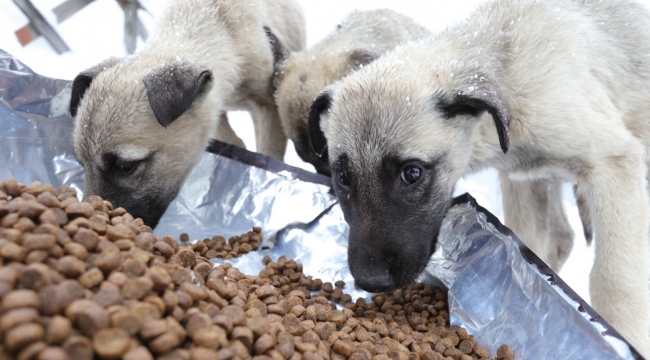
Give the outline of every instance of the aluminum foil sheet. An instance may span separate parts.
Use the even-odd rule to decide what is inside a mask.
[[[510,344],[521,359],[642,359],[635,351],[570,288],[490,213],[479,206],[470,195],[457,197],[444,222],[439,239],[440,246],[421,280],[448,289],[452,325],[461,325],[477,337],[479,343],[494,353],[500,344]],[[281,254],[302,262],[305,273],[326,281],[345,280],[347,293],[368,299],[370,294],[355,289],[347,264],[347,245],[348,227],[329,187],[329,179],[294,168],[275,160],[215,141],[210,146],[155,230],[158,235],[177,235],[186,231],[194,241],[214,235],[235,235],[247,231],[253,226],[263,226],[267,250],[261,250],[229,261],[246,273],[256,273],[263,268],[262,257],[269,254],[275,261]],[[73,121],[67,109],[70,95],[70,82],[40,76],[0,49],[0,180],[12,176],[24,183],[39,181],[57,186],[66,185],[76,187],[81,198],[84,188],[84,171],[74,158],[71,139]]]

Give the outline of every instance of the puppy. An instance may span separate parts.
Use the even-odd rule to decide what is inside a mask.
[[[350,73],[368,64],[400,43],[430,35],[429,31],[408,17],[387,9],[368,11],[355,11],[345,17],[335,30],[308,50],[292,53],[280,64],[275,81],[277,89],[275,96],[283,128],[287,137],[293,141],[297,152],[303,160],[312,164],[319,173],[329,175],[327,162],[316,156],[311,147],[307,130],[307,119],[310,105],[319,91]]]
[[[121,206],[153,228],[177,194],[187,176],[205,150],[211,136],[238,145],[242,144],[228,124],[225,111],[241,109],[252,111],[258,152],[281,159],[287,146],[273,98],[272,77],[282,48],[297,51],[305,47],[305,24],[302,10],[294,0],[256,0],[243,2],[239,0],[173,0],[158,26],[158,30],[139,52],[124,59],[110,59],[79,74],[73,81],[70,111],[76,120],[73,137],[76,157],[86,170],[86,195],[98,195],[112,202],[115,207]]]
[[[650,61],[650,14],[645,6],[631,0],[592,2],[561,0],[497,0],[484,4],[466,20],[430,38],[402,46],[319,93],[311,107],[308,128],[316,153],[328,153],[336,192],[350,228],[348,262],[356,283],[366,291],[381,291],[411,282],[425,267],[436,246],[440,225],[450,204],[455,183],[462,176],[489,167],[497,168],[511,181],[574,181],[587,204],[596,241],[595,262],[589,278],[592,306],[646,357],[650,357],[648,267],[648,228],[650,224],[647,185],[650,138]]]

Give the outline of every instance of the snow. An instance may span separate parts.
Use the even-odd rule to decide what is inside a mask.
[[[53,25],[71,49],[68,53],[57,55],[47,42],[41,37],[23,48],[13,33],[29,22],[11,0],[0,0],[0,49],[11,53],[35,71],[46,76],[71,80],[81,71],[112,56],[126,56],[123,40],[123,13],[115,0],[97,0],[64,22],[57,25],[55,15],[51,10],[65,0],[32,0],[33,4],[39,9],[49,23]],[[331,0],[327,1],[297,0],[303,8],[307,22],[307,45],[311,46],[329,33],[342,18],[355,9],[366,10],[385,7],[407,15],[432,31],[438,31],[465,18],[482,0],[373,0]],[[575,233],[574,247],[570,257],[559,275],[581,296],[588,301],[588,275],[593,263],[593,247],[587,247],[574,197],[570,185],[564,187],[564,206]],[[461,179],[457,185],[456,195],[468,192],[474,196],[480,204],[503,220],[501,197],[497,172],[489,170]],[[230,112],[229,117],[231,125],[250,150],[255,150],[254,132],[249,115],[244,112]],[[141,18],[150,31],[156,17],[160,15],[169,0],[140,0],[151,13],[141,12]],[[286,163],[313,171],[313,166],[302,162],[290,143],[285,158]],[[650,0],[644,0],[648,5]]]

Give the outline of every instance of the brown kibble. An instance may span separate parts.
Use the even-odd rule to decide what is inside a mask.
[[[81,228],[74,234],[73,241],[84,246],[88,251],[92,250],[96,247],[99,240],[98,235],[94,231],[82,228]]]
[[[135,279],[129,279],[122,287],[122,292],[123,296],[127,299],[135,299],[139,300],[143,298],[153,289],[154,285],[153,281],[148,277],[143,276]]]
[[[109,322],[107,311],[100,305],[94,301],[86,299],[81,299],[79,300],[75,300],[66,310],[66,315],[72,322],[76,328],[80,330],[81,333],[89,337],[93,336],[97,331],[108,328]]]
[[[165,334],[161,335],[153,340],[149,343],[149,347],[152,352],[157,355],[165,353],[179,346],[180,345],[180,341],[177,335],[172,332],[166,332]]]
[[[122,358],[124,360],[152,360],[154,359],[151,353],[146,347],[142,346],[138,346],[128,351]]]
[[[34,342],[43,340],[44,336],[44,329],[40,324],[32,323],[27,323],[25,324],[19,325],[8,331],[5,336],[4,342],[7,349],[13,352],[17,351],[25,346]]]
[[[501,360],[510,360],[514,359],[514,353],[513,349],[509,346],[505,344],[501,346],[500,346],[497,351],[497,357]]]
[[[40,308],[40,299],[38,295],[35,291],[29,290],[16,290],[4,296],[1,304],[2,312],[6,312],[12,309],[26,307]]]
[[[90,288],[94,287],[98,285],[104,281],[104,276],[102,272],[97,268],[92,269],[87,271],[82,275],[78,279],[79,283],[86,288]]]
[[[26,233],[22,235],[22,243],[23,247],[29,250],[49,250],[55,245],[56,241],[56,236],[49,234],[32,234]]]
[[[64,276],[68,278],[77,278],[83,274],[86,270],[86,263],[76,257],[72,255],[68,255],[61,258],[58,262],[57,266],[57,270]]]
[[[94,265],[104,272],[106,273],[111,271],[115,269],[120,265],[121,255],[119,249],[115,247],[116,248],[108,248],[101,252],[95,260]]]
[[[303,265],[280,255],[276,262],[266,255],[263,260],[267,267],[256,276],[245,275],[229,263],[213,267],[210,257],[232,258],[260,248],[262,228],[227,239],[217,236],[189,245],[186,232],[181,235],[182,244],[172,237],[157,238],[141,219],[135,219],[122,208],[113,209],[111,204],[95,195],[80,203],[73,188],[60,188],[55,191],[50,186],[37,183],[27,186],[10,181],[0,184],[0,330],[5,342],[0,349],[0,358],[93,360],[97,358],[136,360],[250,359],[265,360],[331,359],[374,360],[468,360],[489,356],[461,326],[448,327],[447,293],[430,285],[416,284],[394,291],[373,295],[371,304],[343,293],[344,281],[325,282],[302,273]],[[501,347],[497,359],[510,360],[511,348]],[[17,330],[29,335],[18,341]],[[7,184],[17,195],[8,195]],[[330,300],[344,305],[342,311]],[[319,297],[310,293],[320,290]]]
[[[65,244],[63,248],[65,253],[71,255],[72,255],[81,260],[85,260],[88,258],[89,254],[87,249],[82,245],[78,243],[72,242],[68,242],[70,243]]]
[[[69,218],[73,218],[80,217],[89,218],[93,215],[94,209],[92,205],[88,203],[84,202],[76,202],[68,205],[64,209]]]
[[[161,319],[157,320],[149,321],[142,325],[139,331],[139,334],[144,340],[148,340],[156,337],[168,331],[168,325],[167,320]]]
[[[267,351],[274,347],[276,344],[275,340],[272,336],[268,334],[264,334],[264,335],[257,339],[254,344],[253,349],[255,354],[259,355],[263,354]]]
[[[488,358],[490,354],[489,353],[486,349],[478,345],[475,345],[474,348],[473,353],[480,357],[481,358]]]
[[[67,318],[62,316],[57,315],[52,318],[47,326],[45,336],[45,340],[48,344],[53,345],[58,345],[62,343],[67,339],[70,334],[72,327],[71,321]]]
[[[231,337],[232,339],[241,341],[248,349],[252,349],[254,338],[253,332],[250,328],[242,326],[238,326],[233,329]]]
[[[72,360],[93,360],[94,354],[91,341],[87,338],[82,336],[73,336],[64,341],[63,348]]]
[[[349,356],[354,352],[355,348],[354,344],[351,340],[343,339],[339,339],[334,343],[333,348],[334,351],[344,356]]]
[[[37,359],[40,360],[71,360],[67,353],[63,349],[59,347],[47,347],[39,353]]]
[[[217,326],[210,326],[212,327],[200,329],[194,334],[193,338],[195,345],[216,350],[219,346],[224,345],[227,341],[227,333],[221,328]],[[232,339],[239,339],[243,334],[235,334],[233,329]]]
[[[139,318],[132,314],[132,312],[128,310],[123,310],[112,314],[110,320],[111,318],[111,327],[119,328],[125,331],[132,336],[138,333],[140,326],[141,322]]]
[[[27,254],[27,249],[19,245],[12,242],[10,242],[0,247],[0,257],[1,257],[9,261],[15,261],[20,262],[24,259]]]
[[[124,331],[124,330],[116,328],[109,329],[100,330],[94,334],[92,342],[94,351],[103,359],[118,359],[127,352],[130,341],[129,334]]]
[[[47,348],[47,344],[41,341],[39,341],[30,344],[23,349],[19,352],[17,358],[18,360],[25,359],[33,359],[37,358],[38,354]]]

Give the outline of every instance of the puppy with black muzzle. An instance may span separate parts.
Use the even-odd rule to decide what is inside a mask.
[[[211,137],[237,145],[243,144],[228,124],[226,110],[251,110],[258,152],[281,159],[284,155],[287,139],[283,132],[273,97],[272,77],[280,57],[280,48],[298,52],[305,47],[305,22],[301,7],[293,0],[173,0],[161,20],[155,33],[140,51],[124,59],[111,59],[80,73],[73,82],[70,112],[75,117],[74,142],[76,157],[86,170],[86,195],[98,195],[112,202],[115,207],[121,206],[153,228],[177,194],[184,181],[203,153]]]
[[[486,3],[465,21],[425,40],[417,41],[400,47],[324,90],[315,100],[310,110],[309,133],[316,153],[328,152],[335,190],[350,228],[348,262],[356,284],[367,291],[381,291],[411,282],[424,269],[436,246],[439,227],[448,207],[458,178],[488,167],[497,168],[511,181],[565,181],[577,183],[577,190],[588,206],[596,244],[594,265],[589,278],[592,306],[645,356],[650,358],[650,293],[648,287],[648,228],[650,221],[647,184],[650,137],[650,61],[650,15],[645,5],[629,0],[614,0],[605,2],[512,0],[497,0]]]
[[[307,130],[307,121],[309,109],[316,95],[327,86],[373,61],[399,44],[432,34],[428,30],[418,24],[410,18],[388,9],[365,11],[354,11],[345,17],[335,30],[308,50],[290,53],[285,51],[286,60],[281,61],[275,79],[276,92],[275,96],[281,121],[286,135],[294,143],[297,153],[303,160],[312,164],[319,173],[330,175],[327,162],[316,155],[312,149]]]

